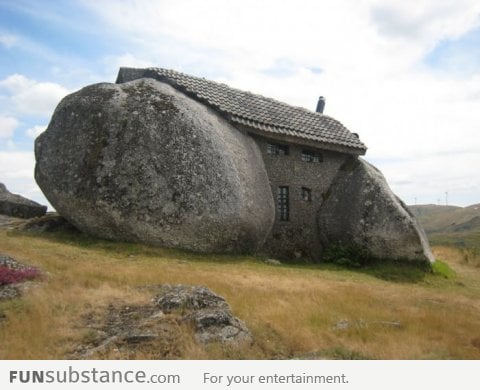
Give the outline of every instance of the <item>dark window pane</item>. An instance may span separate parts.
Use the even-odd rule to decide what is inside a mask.
[[[288,155],[289,153],[289,149],[288,145],[276,144],[268,143],[267,146],[267,154],[277,156]]]
[[[323,157],[321,153],[313,151],[307,150],[302,150],[301,157],[302,161],[308,162],[312,162],[316,163],[321,162],[323,161]]]
[[[309,202],[312,200],[312,193],[311,189],[304,187],[302,187],[301,190],[301,195],[303,200]]]

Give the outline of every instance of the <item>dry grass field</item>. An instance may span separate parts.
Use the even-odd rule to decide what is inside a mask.
[[[436,258],[441,260],[433,272],[425,272],[419,269],[389,264],[372,266],[364,269],[348,269],[330,265],[267,265],[260,258],[202,255],[132,244],[124,244],[58,234],[35,234],[0,230],[0,253],[8,254],[21,262],[42,268],[43,278],[37,282],[20,298],[0,302],[0,359],[62,359],[70,357],[77,347],[96,335],[84,322],[87,315],[104,313],[110,305],[139,305],[152,299],[143,286],[163,284],[187,284],[204,285],[227,299],[235,315],[244,320],[254,336],[254,344],[235,347],[219,345],[204,346],[197,344],[190,333],[184,329],[171,345],[160,348],[113,351],[92,358],[128,358],[151,359],[159,358],[200,359],[316,359],[480,359],[480,269],[478,259],[465,260],[465,254],[451,247],[434,247]]]

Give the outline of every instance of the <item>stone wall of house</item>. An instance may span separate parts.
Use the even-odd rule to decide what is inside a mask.
[[[288,259],[297,258],[305,258],[315,260],[319,260],[321,253],[321,249],[316,218],[317,212],[328,192],[333,180],[348,156],[344,154],[322,150],[315,150],[323,156],[323,162],[308,162],[302,161],[302,150],[315,151],[310,148],[299,145],[289,144],[289,154],[276,156],[267,153],[268,143],[280,143],[276,141],[257,136],[253,136],[260,148],[267,172],[274,200],[277,204],[277,190],[279,186],[289,186],[289,221],[280,221],[277,209],[274,225],[261,252],[269,256]],[[305,200],[302,195],[302,186],[311,190],[311,201]]]

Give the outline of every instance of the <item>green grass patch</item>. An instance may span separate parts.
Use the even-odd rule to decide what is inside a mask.
[[[453,280],[456,276],[456,272],[445,262],[440,260],[436,260],[432,265],[432,270],[434,275],[440,276],[446,279]]]

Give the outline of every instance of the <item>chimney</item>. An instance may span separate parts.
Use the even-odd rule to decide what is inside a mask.
[[[318,113],[323,113],[323,112],[325,105],[325,98],[322,96],[320,96],[317,104],[316,111]]]

